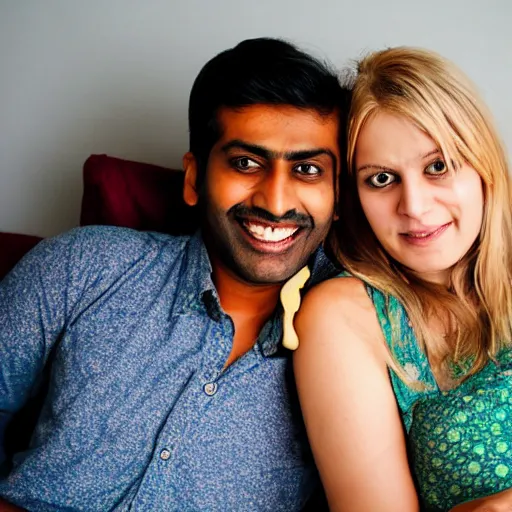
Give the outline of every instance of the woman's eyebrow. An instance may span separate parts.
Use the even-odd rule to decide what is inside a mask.
[[[391,168],[383,165],[375,164],[370,164],[365,164],[359,167],[356,172],[359,172],[368,169],[374,169],[386,171],[393,171],[395,170]],[[441,151],[437,148],[436,148],[422,155],[418,155],[421,160],[423,160],[431,156],[436,155],[440,155]]]
[[[374,164],[365,164],[357,168],[356,172],[360,172],[369,169],[373,169],[385,171],[394,172],[394,169],[382,165]]]
[[[433,155],[440,154],[441,154],[441,151],[437,148],[435,149],[430,151],[426,153],[419,158],[424,159],[425,159]]]

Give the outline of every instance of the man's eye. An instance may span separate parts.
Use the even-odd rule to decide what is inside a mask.
[[[303,163],[298,165],[294,167],[295,172],[296,172],[302,175],[309,176],[316,176],[321,174],[321,169],[315,165]]]
[[[369,185],[375,188],[383,188],[387,186],[396,181],[396,176],[388,172],[381,172],[368,178],[367,183],[368,181]]]
[[[441,160],[436,160],[425,168],[425,172],[430,175],[435,176],[440,176],[446,173],[447,172],[447,168],[445,163]]]
[[[245,171],[250,171],[259,168],[260,166],[258,163],[251,159],[247,157],[240,157],[233,160],[233,164],[238,170]]]

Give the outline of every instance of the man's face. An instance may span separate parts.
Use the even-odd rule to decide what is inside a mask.
[[[338,117],[336,112],[329,116],[321,116],[315,111],[283,106],[255,105],[238,109],[222,108],[217,115],[222,135],[212,149],[209,157],[203,190],[199,198],[203,212],[203,235],[213,266],[220,265],[237,278],[253,284],[267,284],[283,282],[300,270],[325,237],[332,221],[335,195],[334,182],[340,158],[338,143]]]

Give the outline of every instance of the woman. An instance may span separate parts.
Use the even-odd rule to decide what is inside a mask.
[[[512,510],[512,405],[512,289],[512,235],[511,186],[505,155],[489,116],[467,79],[451,64],[432,52],[408,48],[395,48],[371,54],[360,63],[354,85],[348,137],[348,168],[340,178],[340,219],[333,231],[333,248],[346,273],[313,289],[305,298],[295,322],[300,341],[294,360],[299,396],[310,441],[332,511],[410,512],[420,510]]]

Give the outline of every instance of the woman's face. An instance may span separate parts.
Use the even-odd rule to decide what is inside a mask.
[[[473,168],[465,164],[453,173],[449,172],[442,155],[433,140],[405,117],[383,112],[379,112],[365,123],[357,140],[355,157],[357,186],[361,204],[366,217],[375,235],[389,255],[427,281],[447,284],[450,268],[467,253],[479,235],[483,216],[483,190],[481,178]]]

